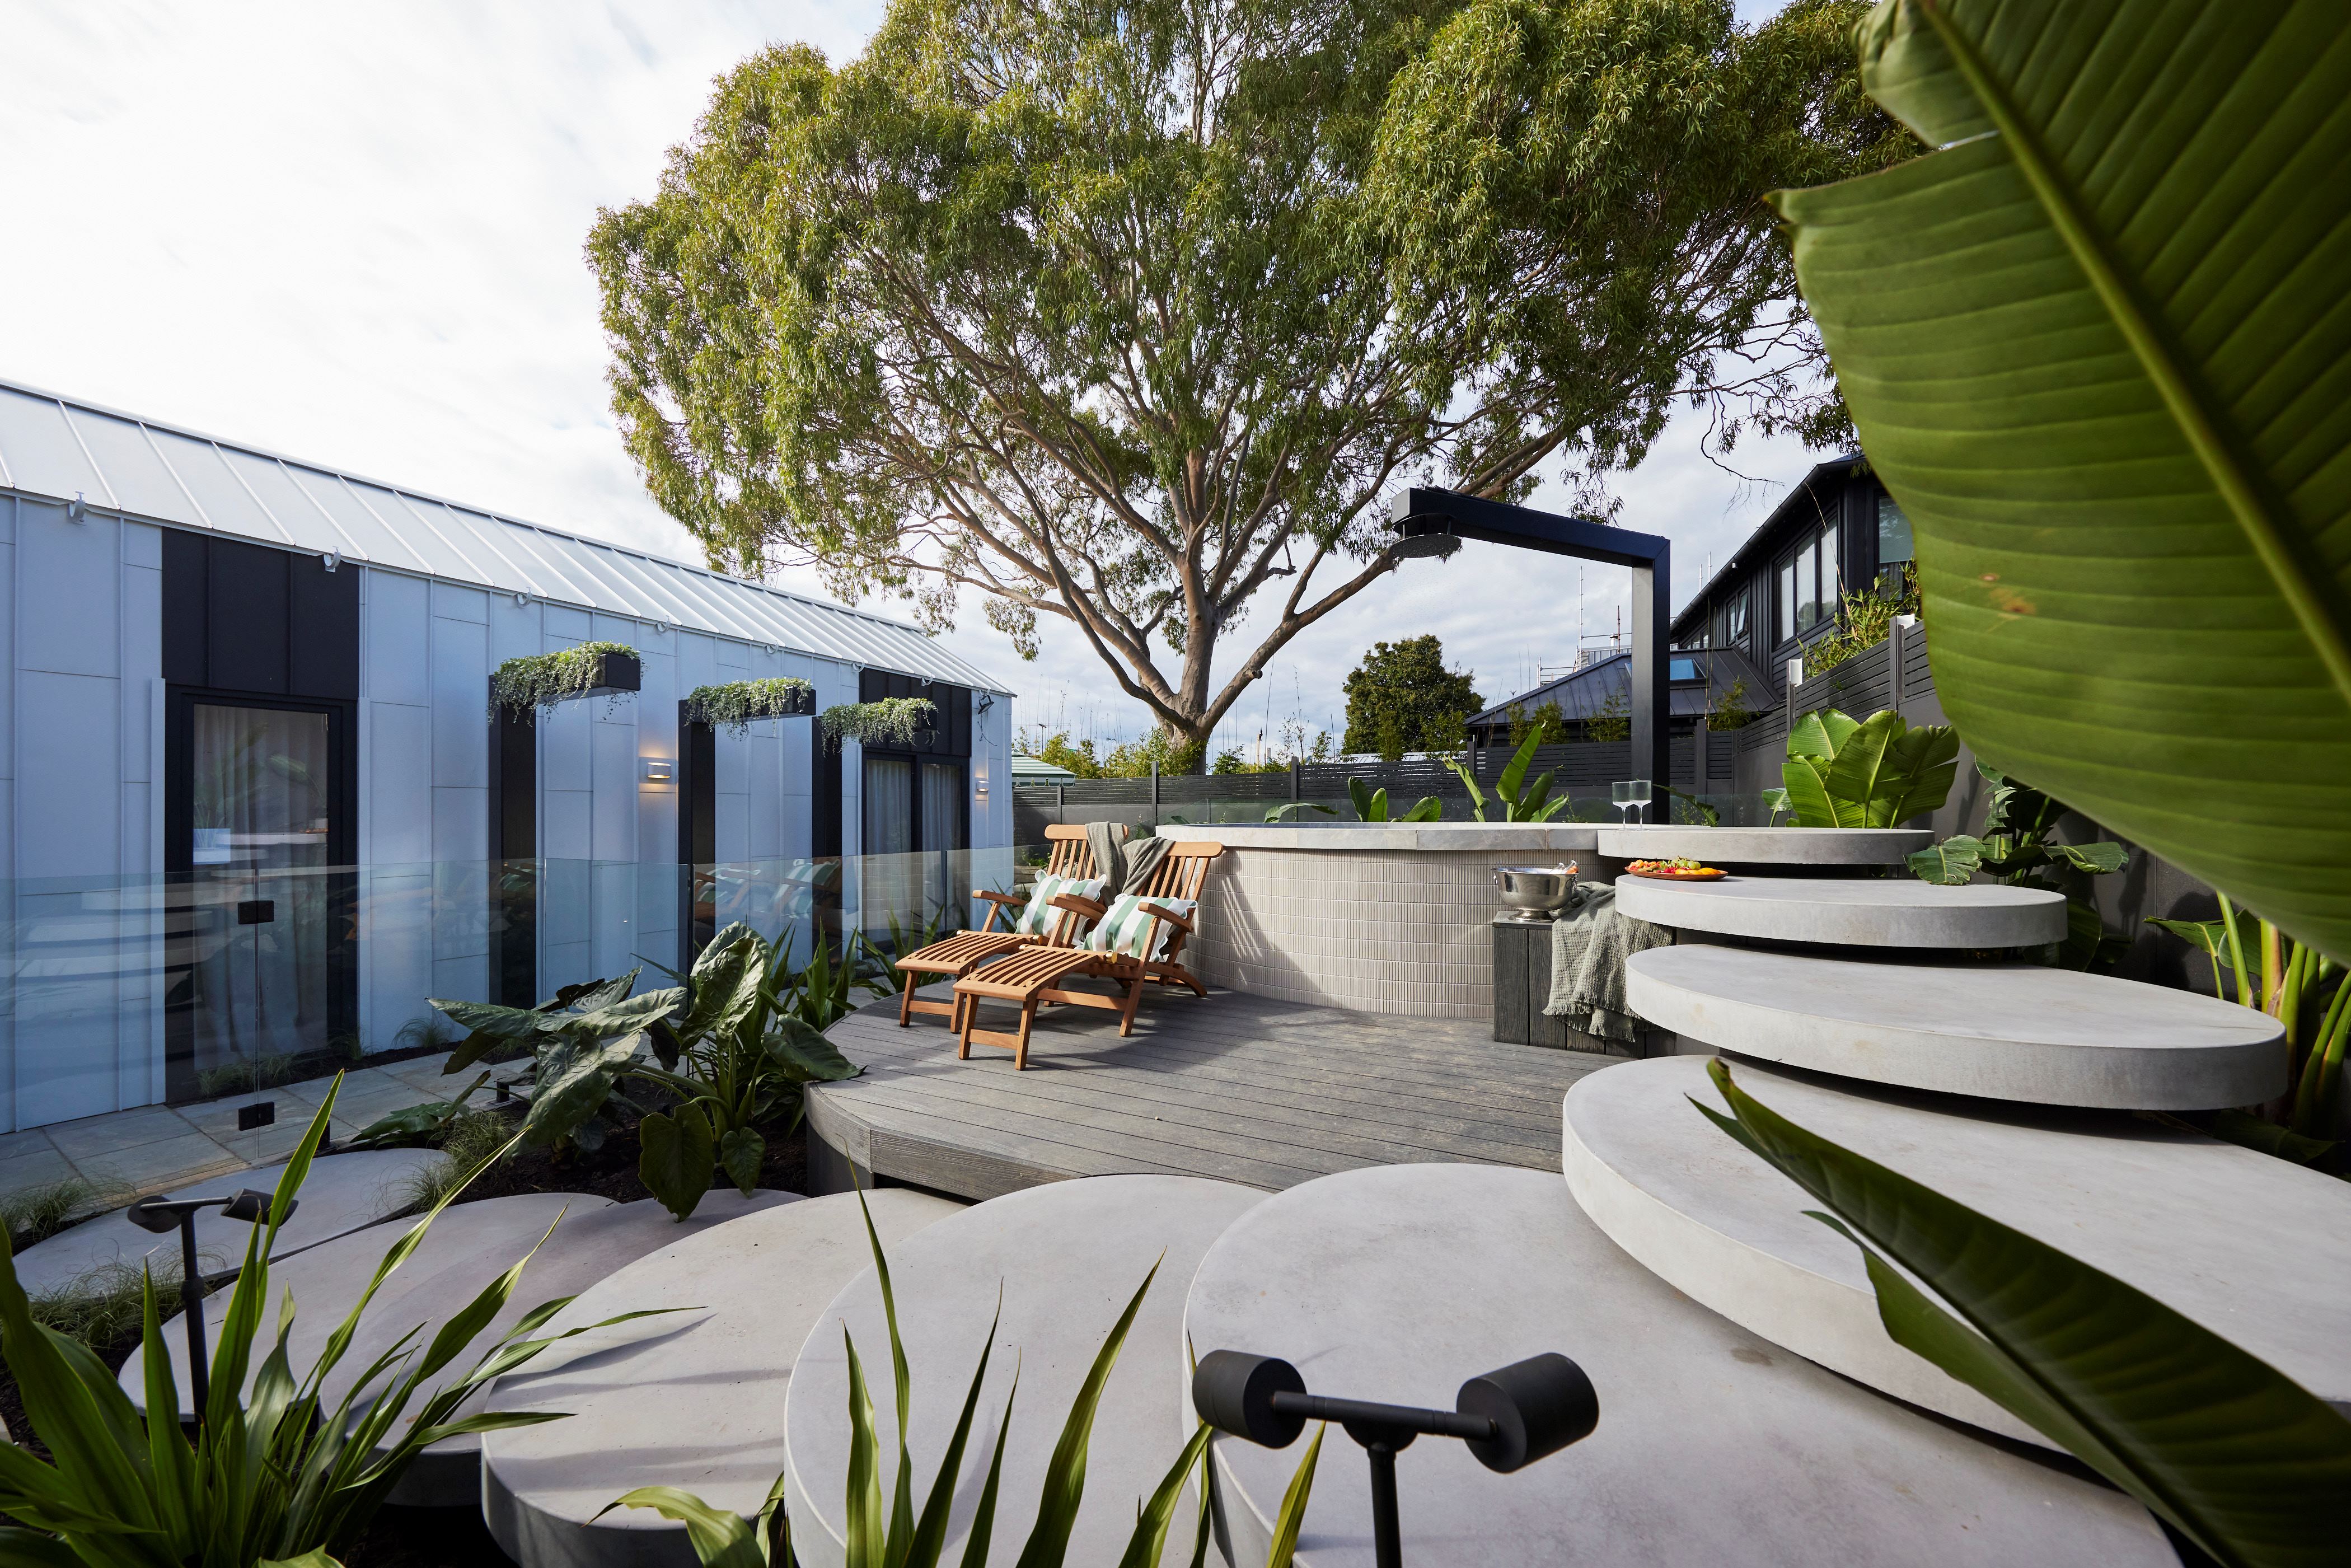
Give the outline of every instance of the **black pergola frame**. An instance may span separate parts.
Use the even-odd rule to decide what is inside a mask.
[[[1652,779],[1660,794],[1671,783],[1668,643],[1671,612],[1670,541],[1666,538],[1435,487],[1414,486],[1393,497],[1388,516],[1407,540],[1447,537],[1507,545],[1633,570],[1630,728],[1632,767]]]

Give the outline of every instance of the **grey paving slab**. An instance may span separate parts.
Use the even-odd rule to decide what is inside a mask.
[[[401,1207],[410,1180],[443,1156],[432,1151],[395,1150],[330,1155],[315,1160],[291,1218],[280,1228],[274,1257],[285,1259],[371,1224]],[[134,1269],[150,1258],[158,1272],[177,1276],[181,1263],[177,1233],[160,1237],[131,1224],[123,1210],[101,1215],[25,1250],[15,1261],[19,1281],[30,1295],[67,1291],[77,1281],[119,1265]],[[208,1270],[235,1268],[245,1256],[251,1228],[207,1209],[196,1221],[199,1255]],[[169,1193],[173,1197],[224,1196],[249,1187],[271,1192],[281,1176],[281,1166],[237,1168]]]
[[[86,1160],[102,1161],[129,1149],[186,1136],[195,1129],[180,1113],[167,1106],[149,1106],[54,1124],[45,1129],[53,1145],[78,1165]]]
[[[1914,948],[1975,949],[2035,946],[2061,941],[2066,931],[2066,900],[2053,890],[1997,885],[1936,886],[1913,878],[1865,880],[1730,875],[1715,882],[1676,883],[1629,875],[1615,878],[1616,907],[1624,914],[1661,925],[1711,934],[1797,943]]]
[[[1454,1158],[1489,1160],[1548,1169],[1555,1157],[1557,1100],[1570,1084],[1613,1059],[1491,1040],[1489,1025],[1373,1014],[1218,990],[1204,999],[1183,993],[1146,997],[1134,1037],[1119,1038],[1113,1016],[1091,1009],[1050,1009],[1040,1019],[1027,1071],[1015,1071],[1006,1053],[983,1051],[958,1061],[951,1037],[933,1020],[899,1029],[894,1002],[866,1009],[836,1025],[830,1037],[865,1075],[810,1091],[810,1132],[863,1168],[962,1197],[986,1198],[1048,1180],[1121,1172],[1183,1173],[1274,1188],[1348,1166]]]
[[[1068,1411],[1103,1340],[1155,1262],[1159,1271],[1102,1394],[1068,1560],[1073,1563],[1117,1563],[1142,1500],[1155,1489],[1193,1429],[1174,1397],[1184,1377],[1183,1285],[1212,1242],[1265,1196],[1253,1188],[1186,1177],[1124,1176],[1052,1184],[999,1197],[928,1227],[893,1249],[889,1260],[914,1394],[910,1444],[919,1495],[945,1449],[1002,1291],[1002,1321],[976,1418],[975,1449],[995,1438],[1017,1369],[1019,1379],[992,1539],[996,1561],[1015,1553],[1033,1526],[1043,1473]],[[877,1280],[870,1270],[851,1283],[826,1310],[800,1349],[787,1397],[787,1488],[797,1556],[805,1568],[837,1568],[843,1561],[843,1502],[848,1455],[846,1325],[868,1367],[887,1366],[887,1341]],[[987,1462],[971,1465],[948,1525],[947,1562],[960,1560]],[[872,1385],[879,1427],[894,1431],[895,1396],[886,1375]],[[895,1452],[883,1460],[883,1496],[894,1486]],[[1186,1562],[1188,1541],[1171,1545],[1163,1562]]]
[[[785,1396],[802,1343],[838,1292],[871,1265],[865,1221],[854,1195],[837,1195],[772,1208],[665,1245],[590,1288],[549,1326],[556,1331],[637,1311],[693,1310],[586,1333],[492,1389],[490,1409],[563,1409],[569,1419],[485,1435],[480,1491],[485,1519],[501,1548],[526,1568],[692,1568],[696,1560],[682,1527],[649,1511],[625,1510],[597,1517],[617,1497],[642,1485],[675,1485],[719,1507],[755,1515],[784,1465]],[[887,1188],[868,1194],[874,1228],[893,1256],[904,1239],[962,1207],[911,1189]]]
[[[176,1136],[76,1157],[73,1162],[84,1176],[100,1186],[138,1193],[183,1185],[188,1181],[237,1168],[247,1163],[219,1142],[197,1132],[187,1132]]]
[[[2279,1024],[2262,1013],[2198,993],[2034,965],[1878,961],[1719,946],[1687,945],[1642,952],[1626,963],[1629,1009],[1653,1024],[1721,1050],[1870,1082],[2032,1103],[2140,1110],[2194,1110],[2257,1103],[2284,1092],[2288,1060]]]
[[[2121,1279],[2258,1355],[2322,1396],[2351,1408],[2351,1185],[2252,1151],[2122,1114],[2055,1112],[1862,1087],[1742,1062],[1733,1071],[1746,1091],[1791,1120]],[[1570,1188],[1596,1226],[1660,1279],[1771,1342],[1910,1402],[2001,1433],[2036,1440],[2026,1427],[1886,1337],[1856,1247],[1803,1213],[1817,1202],[1700,1116],[1687,1097],[1723,1109],[1700,1057],[1638,1061],[1579,1084],[1564,1101],[1563,1165]]]
[[[50,1146],[42,1145],[30,1146],[18,1145],[19,1151],[0,1159],[0,1195],[10,1195],[78,1176],[79,1173],[64,1155]]]
[[[1561,1181],[1543,1173],[1474,1166],[1403,1166],[1346,1172],[1280,1193],[1238,1220],[1205,1256],[1189,1290],[1184,1329],[1196,1352],[1235,1348],[1289,1359],[1316,1393],[1449,1408],[1463,1379],[1547,1351],[1568,1354],[1591,1376],[1601,1404],[1599,1426],[1586,1440],[1511,1476],[1486,1472],[1458,1442],[1422,1437],[1396,1458],[1405,1562],[1432,1563],[1817,1565],[2090,1564],[2099,1568],[2172,1568],[2177,1560],[2151,1517],[2123,1495],[1921,1415],[1826,1373],[1692,1301],[1631,1260],[1584,1218]],[[1295,1560],[1311,1568],[1373,1564],[1367,1468],[1360,1449],[1335,1429],[1327,1434]],[[1305,1444],[1275,1451],[1219,1437],[1212,1449],[1232,1562],[1264,1562],[1274,1518]],[[1179,1369],[1163,1377],[1169,1431],[1187,1419]]]
[[[1611,859],[1698,858],[1709,864],[1811,866],[1900,864],[1909,852],[1930,846],[1935,835],[1930,831],[1902,829],[1754,828],[1710,828],[1660,824],[1598,827],[1597,851]]]

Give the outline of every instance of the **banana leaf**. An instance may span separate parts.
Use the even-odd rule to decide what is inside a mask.
[[[2343,1561],[2345,1498],[2351,1495],[2351,1420],[2259,1359],[2127,1284],[1791,1123],[1739,1089],[1719,1059],[1708,1070],[1732,1114],[1691,1103],[1723,1130],[1834,1212],[1810,1213],[1860,1246],[1888,1336],[1980,1392],[2080,1458],[2232,1568],[2310,1568]]]
[[[1919,879],[1937,885],[1962,885],[1969,883],[1983,864],[1983,841],[1970,835],[1956,835],[1928,848],[1912,852],[1907,856],[1907,866]]]
[[[2062,6],[1995,0],[1883,0],[1860,29],[1862,86],[1935,152],[1866,177],[1774,198],[1792,229],[1798,277],[1871,462],[1913,524],[1933,672],[1944,708],[1988,765],[2024,774],[2121,834],[2236,896],[2339,960],[2351,955],[2351,904],[2340,893],[2351,850],[2351,554],[2338,545],[2351,504],[2351,419],[2346,419],[2351,246],[2343,171],[2351,166],[2351,12],[2340,0],[2073,0]]]

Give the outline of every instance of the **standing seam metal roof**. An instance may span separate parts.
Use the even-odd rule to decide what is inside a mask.
[[[239,444],[0,380],[0,485],[67,502],[78,494],[103,511],[343,558],[375,567],[695,631],[856,664],[1001,693],[992,679],[912,625]]]

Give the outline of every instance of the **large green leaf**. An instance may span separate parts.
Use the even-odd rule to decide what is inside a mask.
[[[1938,152],[1850,183],[1782,194],[1801,282],[1871,460],[1914,524],[1931,659],[1942,704],[1975,751],[2244,901],[2339,958],[2351,949],[2351,312],[2342,303],[2351,256],[2344,170],[2351,167],[2351,11],[2338,0],[1884,0],[1862,31],[1864,86]]]
[[[1817,1217],[1860,1242],[1888,1334],[2031,1425],[2189,1533],[2223,1563],[2270,1566],[2340,1563],[2345,1538],[2343,1503],[2351,1493],[2351,1421],[2272,1367],[2131,1286],[1789,1122],[1738,1088],[1719,1060],[1708,1069],[1732,1115],[1692,1101],[1715,1123],[1836,1213]],[[1911,1283],[1905,1270],[1956,1311],[1957,1320]]]
[[[689,1217],[710,1188],[716,1155],[716,1141],[709,1121],[697,1105],[678,1105],[673,1113],[646,1114],[639,1124],[641,1143],[640,1178],[652,1195],[681,1220]]]

